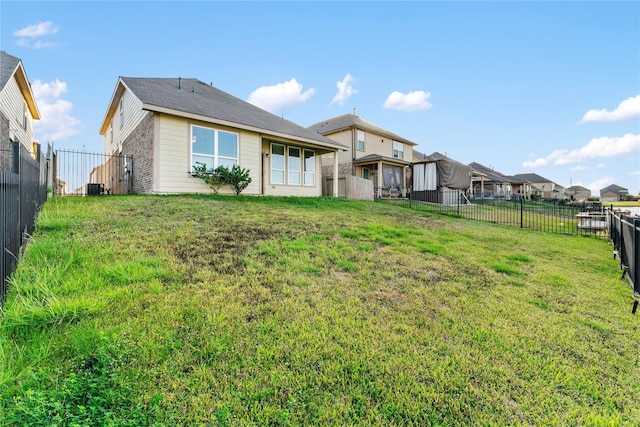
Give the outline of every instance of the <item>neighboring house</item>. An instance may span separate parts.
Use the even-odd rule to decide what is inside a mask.
[[[406,194],[410,181],[410,168],[413,158],[413,147],[418,144],[369,122],[354,114],[346,114],[319,122],[307,128],[312,132],[327,137],[340,143],[349,149],[339,154],[338,165],[338,177],[349,175],[356,176],[373,181],[374,190],[378,197],[392,195]],[[332,156],[322,156],[322,176],[332,178],[334,174]]]
[[[420,162],[427,160],[429,156],[419,151],[414,147],[412,151],[412,159],[413,163]]]
[[[614,184],[612,184],[600,190],[600,202],[613,202],[618,201],[625,200],[629,194],[628,189],[622,187]]]
[[[581,202],[587,201],[591,196],[591,191],[587,188],[582,186],[576,185],[574,186],[570,186],[565,189],[565,197],[572,201],[576,201]]]
[[[238,165],[249,170],[252,181],[243,193],[257,195],[320,196],[322,191],[321,172],[321,155],[327,155],[336,171],[338,166],[338,151],[347,149],[341,144],[268,112],[196,79],[166,78],[141,78],[119,77],[99,132],[104,138],[105,152],[132,156],[131,187],[135,193],[192,193],[213,191],[192,174],[195,163],[203,163],[211,167]],[[333,193],[337,196],[337,181]]]
[[[525,181],[530,182],[532,186],[532,193],[546,199],[560,199],[564,198],[564,187],[561,186],[548,179],[534,173],[528,173],[524,174],[517,174],[512,177]]]
[[[0,50],[0,150],[11,150],[11,143],[18,141],[29,152],[34,152],[34,120],[39,120],[40,116],[33,93],[21,60]],[[0,168],[8,169],[9,165],[3,165],[0,159]],[[0,156],[4,159],[10,159],[12,156]]]
[[[511,200],[513,193],[512,182],[512,178],[496,171],[492,168],[485,166],[476,162],[473,162],[468,165],[472,168],[472,179],[470,193],[470,197],[476,199],[483,199],[487,198],[492,199],[502,199]]]

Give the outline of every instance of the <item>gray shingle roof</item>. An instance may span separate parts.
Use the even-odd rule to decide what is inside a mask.
[[[628,194],[628,189],[622,187],[615,184],[612,184],[600,190],[600,194],[604,194],[610,192],[614,192],[620,194]]]
[[[371,123],[353,114],[346,114],[315,123],[307,128],[322,135],[326,135],[334,132],[355,127],[367,131],[373,132],[407,144],[416,145],[416,143]]]
[[[472,169],[472,170],[480,173],[484,175],[489,179],[495,182],[513,182],[510,178],[488,167],[483,165],[476,162],[473,162],[468,164]]]
[[[19,63],[20,63],[20,59],[8,54],[4,51],[0,51],[0,91],[4,89],[5,86],[11,77]]]
[[[133,94],[145,104],[145,108],[151,109],[155,106],[228,122],[308,140],[327,146],[343,149],[347,148],[339,143],[309,130],[297,124],[279,117],[236,97],[203,82],[197,79],[189,78],[181,78],[179,90],[179,78],[141,78],[121,77],[122,81]]]
[[[554,182],[550,180],[534,173],[524,173],[522,174],[518,174],[514,175],[514,177],[522,179],[532,183],[543,183]]]

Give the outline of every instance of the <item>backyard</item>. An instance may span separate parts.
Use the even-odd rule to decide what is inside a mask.
[[[214,196],[57,197],[46,202],[31,240],[11,280],[0,328],[0,425],[525,425],[640,425],[639,317],[630,315],[631,292],[606,239],[552,234],[438,215],[394,205],[326,198],[290,198]]]

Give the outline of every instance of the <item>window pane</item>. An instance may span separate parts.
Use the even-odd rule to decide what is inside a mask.
[[[213,157],[197,155],[193,155],[192,158],[192,168],[194,165],[195,167],[197,162],[206,164],[207,166],[207,170],[211,170],[214,169],[214,161]]]
[[[308,185],[312,186],[315,185],[314,180],[314,174],[312,173],[305,173],[304,176],[304,185]]]
[[[365,150],[365,132],[361,130],[358,130],[357,133],[357,149],[360,150]]]
[[[218,131],[218,155],[231,158],[237,158],[238,137],[237,134],[220,131]]]
[[[192,144],[192,151],[193,153],[214,155],[214,130],[200,127],[192,126],[192,136],[191,140]]]
[[[237,164],[237,161],[234,159],[219,158],[218,161],[218,166],[224,166],[230,169],[233,165]]]
[[[272,170],[271,182],[274,183],[284,184],[284,171],[282,170]]]
[[[288,184],[297,185],[301,184],[300,183],[300,172],[297,172],[289,171],[289,177]]]
[[[272,169],[278,169],[285,170],[285,155],[284,157],[285,150],[283,145],[273,144],[272,146],[271,161],[271,165]]]
[[[315,171],[315,155],[314,151],[308,150],[304,150],[304,171],[307,172],[314,173]]]
[[[289,147],[289,170],[298,172],[301,171],[300,150],[299,148]]]

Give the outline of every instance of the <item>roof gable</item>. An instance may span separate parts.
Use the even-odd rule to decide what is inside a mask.
[[[346,114],[318,122],[308,127],[308,129],[321,135],[326,135],[347,129],[356,128],[371,132],[411,145],[417,145],[416,143],[367,121],[354,114]]]
[[[199,80],[191,78],[142,78],[120,77],[119,82],[111,101],[100,131],[102,135],[106,130],[109,119],[115,111],[115,103],[124,90],[128,90],[143,103],[143,108],[152,111],[167,112],[178,116],[191,117],[196,116],[216,122],[227,123],[235,127],[282,135],[311,142],[329,147],[345,149],[343,145],[323,136],[317,134],[297,124],[277,116]]]
[[[24,68],[20,59],[9,54],[3,51],[0,51],[0,92],[4,89],[6,85],[13,76],[16,80],[21,93],[26,102],[33,119],[39,120],[40,116],[35,99]]]
[[[628,189],[622,187],[615,184],[612,184],[600,190],[600,194],[604,194],[606,193],[613,192],[619,194],[628,194]]]

